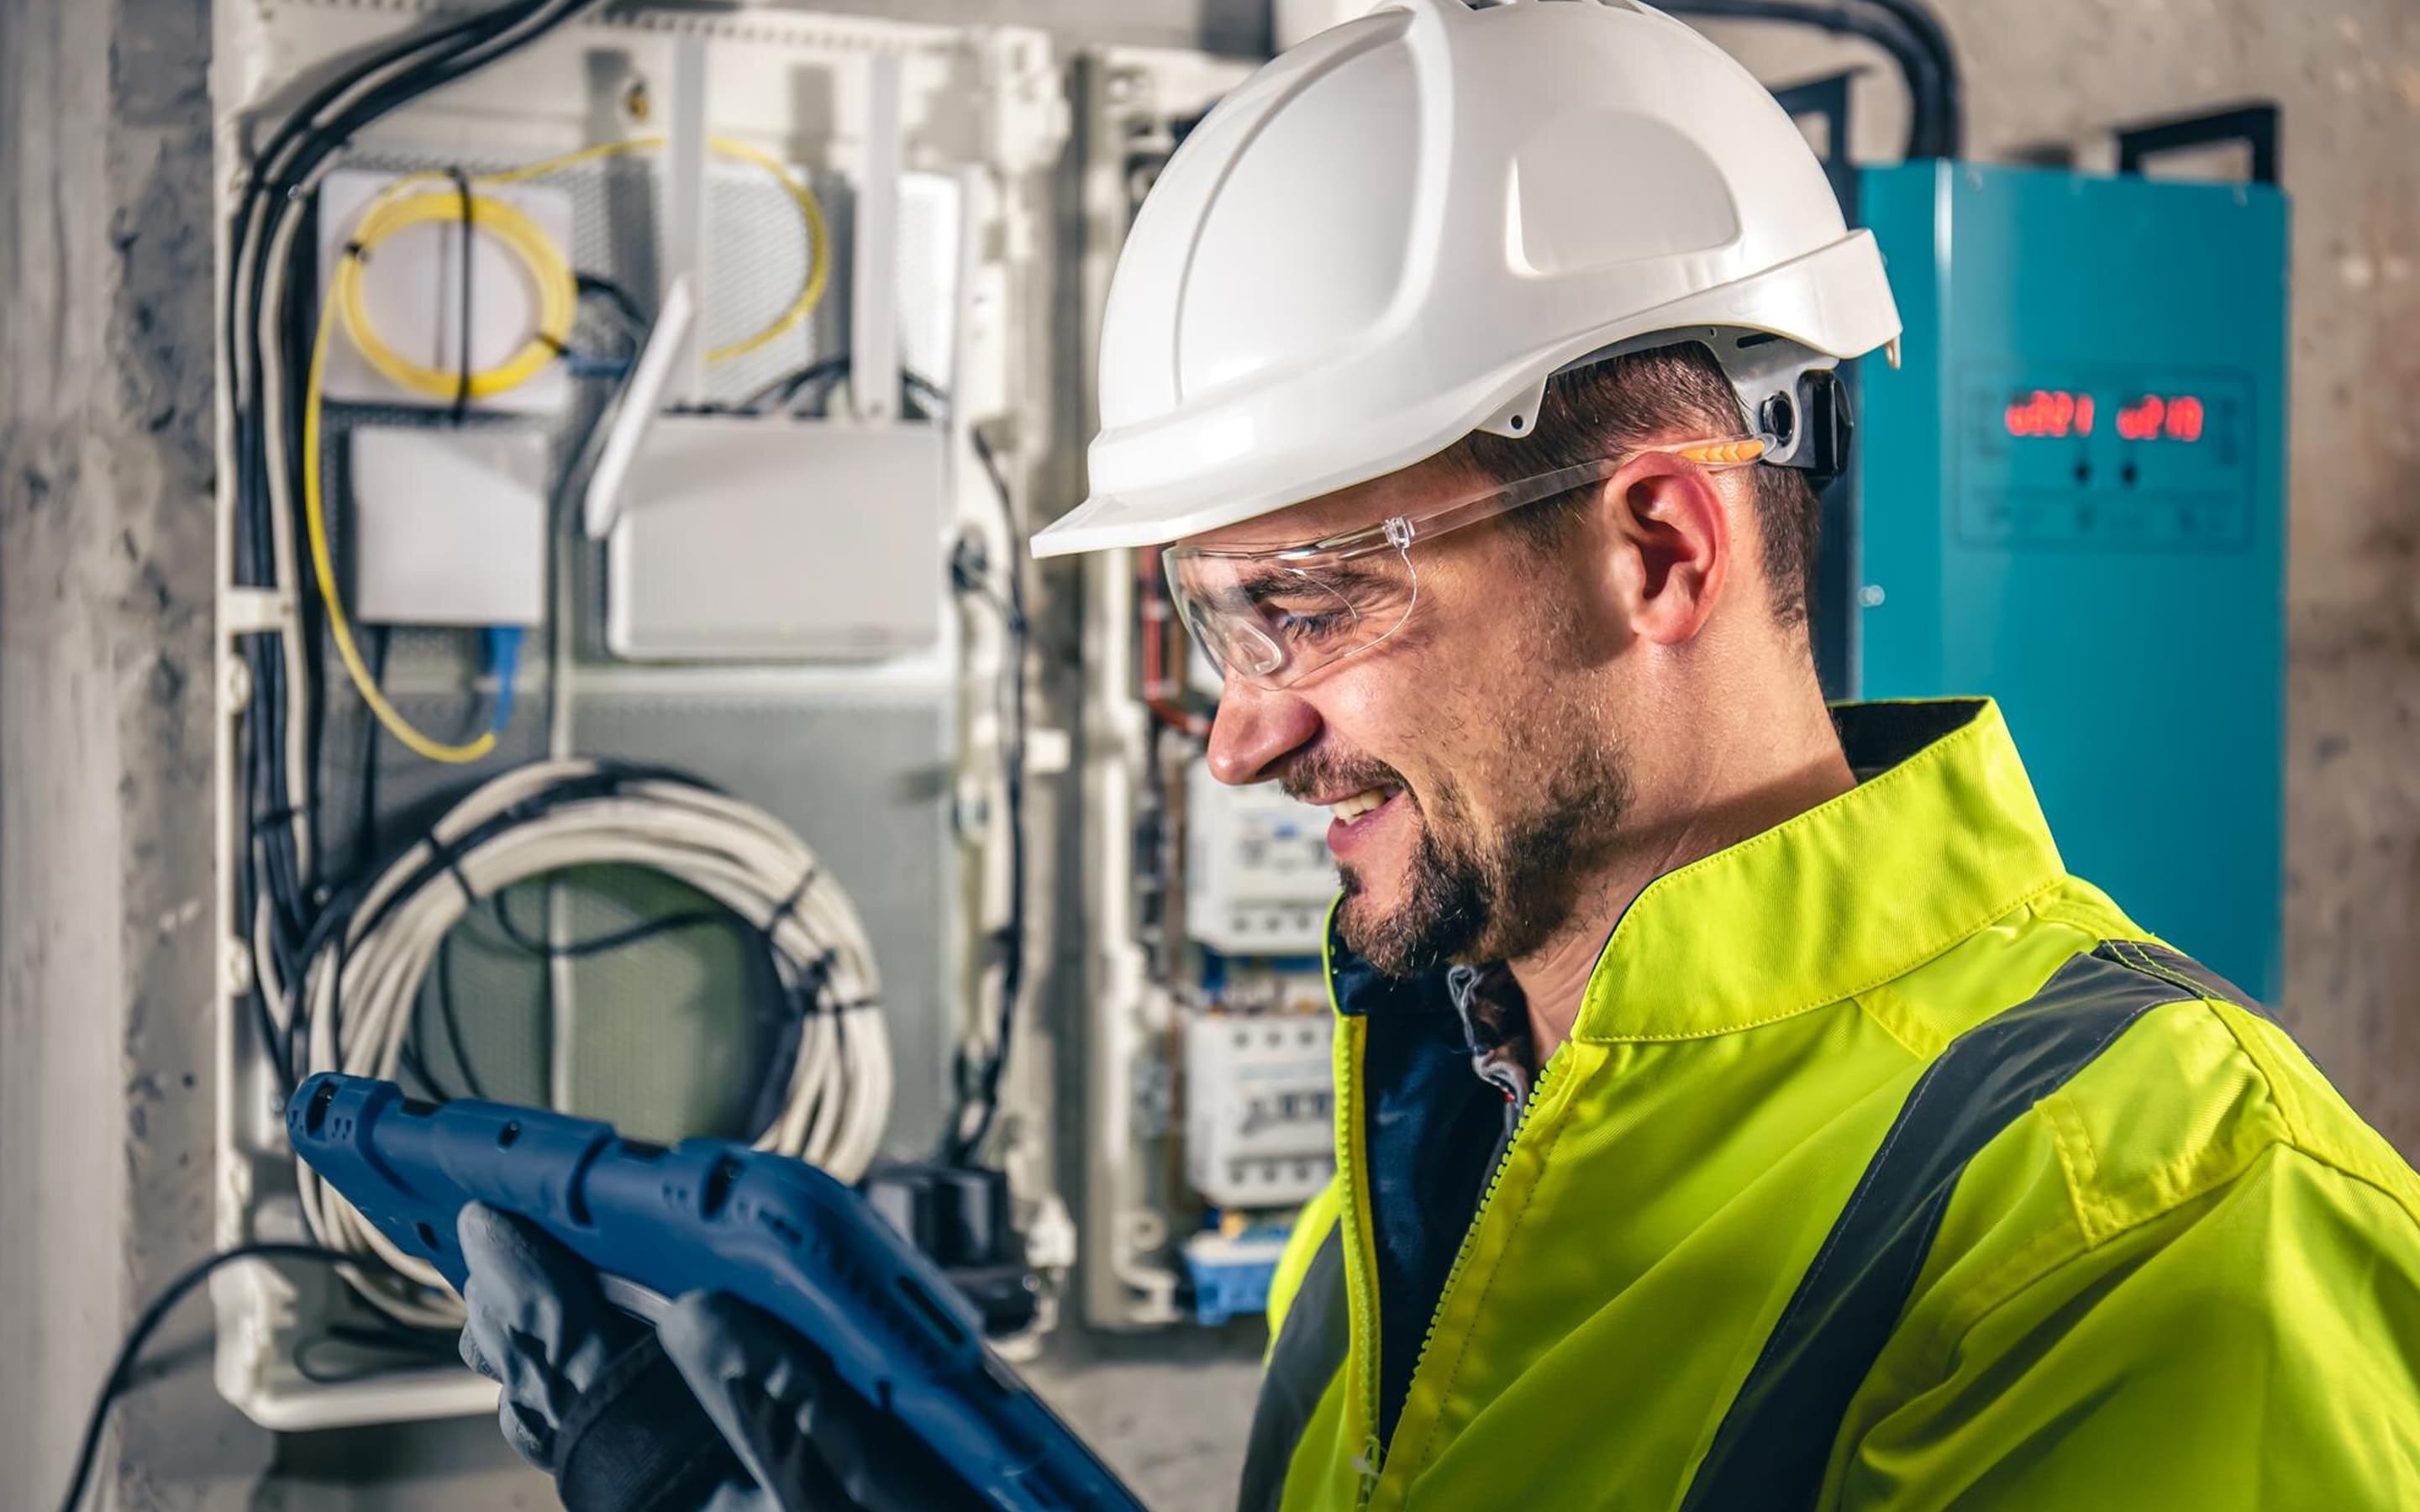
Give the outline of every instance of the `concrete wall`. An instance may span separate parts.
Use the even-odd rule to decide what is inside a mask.
[[[0,1505],[44,1504],[55,1495],[94,1384],[135,1307],[209,1242],[209,1111],[207,930],[210,510],[207,0],[0,0]],[[2409,756],[2419,696],[2420,421],[2404,396],[2420,390],[2420,8],[2407,0],[1944,0],[1968,68],[1972,146],[1980,156],[2164,112],[2258,94],[2286,104],[2285,181],[2297,198],[2288,1015],[2357,1103],[2411,1151],[2420,1152],[2420,1016],[2409,1005],[2420,948],[2420,764]],[[179,1315],[105,1465],[121,1505],[310,1507],[544,1506],[548,1492],[479,1422],[289,1440],[274,1447],[280,1473],[259,1481],[272,1443],[215,1402],[195,1317]],[[1249,1402],[1249,1341],[1187,1337],[1179,1364],[1140,1344],[1075,1341],[1041,1377],[1162,1512],[1223,1504]],[[1257,48],[1267,25],[1255,0],[843,0],[923,20],[1023,20],[1084,39]],[[1723,36],[1776,83],[1825,70],[1839,50],[1749,27]],[[1862,87],[1867,127],[1887,143],[1897,86],[1881,74]]]
[[[0,2],[0,1505],[45,1505],[58,1494],[88,1403],[135,1308],[210,1245],[210,856],[212,482],[207,0]],[[137,1504],[173,1485],[177,1505],[234,1504],[270,1446],[215,1397],[205,1370],[207,1310],[195,1307],[161,1336],[157,1358],[171,1364],[122,1413],[122,1453],[104,1458],[102,1483]]]

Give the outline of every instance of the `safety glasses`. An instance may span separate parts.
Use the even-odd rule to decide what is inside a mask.
[[[1603,481],[1634,457],[1654,451],[1681,456],[1714,471],[1752,465],[1765,449],[1759,440],[1732,438],[1674,443],[1592,461],[1470,495],[1417,517],[1396,515],[1368,527],[1292,547],[1234,549],[1171,547],[1162,556],[1176,611],[1201,644],[1225,671],[1266,690],[1280,689],[1314,671],[1381,643],[1406,623],[1419,595],[1412,546]]]

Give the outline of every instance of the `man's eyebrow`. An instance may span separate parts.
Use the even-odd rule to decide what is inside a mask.
[[[1324,565],[1315,580],[1297,570],[1278,565],[1250,570],[1230,587],[1229,591],[1253,607],[1293,594],[1324,590],[1369,582],[1377,575],[1370,568],[1357,563],[1344,562]]]

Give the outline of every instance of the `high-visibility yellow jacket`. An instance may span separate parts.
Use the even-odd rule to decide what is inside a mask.
[[[1339,1177],[1298,1225],[1271,1301],[1273,1338],[1244,1482],[1245,1509],[1704,1508],[2420,1508],[2420,1180],[2250,999],[2147,934],[2096,888],[2066,873],[1997,709],[1986,702],[1854,705],[1838,715],[1858,787],[1774,829],[1656,880],[1620,919],[1593,973],[1574,1032],[1539,1071],[1508,1139],[1506,1094],[1479,1075],[1442,980],[1383,979],[1333,945]]]

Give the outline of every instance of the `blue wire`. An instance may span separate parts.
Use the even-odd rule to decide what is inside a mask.
[[[491,728],[500,736],[509,724],[513,709],[518,671],[524,635],[523,627],[516,625],[490,625],[484,632],[489,671],[498,682],[498,694]]]

